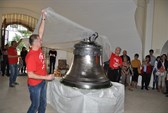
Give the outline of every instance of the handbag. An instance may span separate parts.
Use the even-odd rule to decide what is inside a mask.
[[[165,74],[165,72],[163,72],[157,71],[156,74],[158,76],[164,76]]]

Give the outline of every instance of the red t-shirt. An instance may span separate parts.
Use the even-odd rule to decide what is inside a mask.
[[[46,70],[46,66],[44,56],[42,52],[42,49],[40,49],[36,51],[35,51],[31,49],[28,53],[26,57],[26,60],[27,72],[33,72],[38,75],[41,76],[46,76],[47,72]],[[32,86],[33,86],[37,85],[43,81],[43,80],[34,79],[30,78],[28,78],[28,84]]]
[[[122,58],[121,57],[116,55],[113,53],[112,53],[110,58],[110,62],[109,67],[113,69],[118,69],[122,64]]]
[[[16,48],[12,47],[9,47],[8,50],[8,55],[15,56],[17,56],[17,52]],[[13,58],[9,58],[8,56],[8,60],[9,64],[17,64],[18,60],[18,57]]]

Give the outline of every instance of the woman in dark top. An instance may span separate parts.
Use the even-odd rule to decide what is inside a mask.
[[[165,78],[166,86],[166,92],[163,92],[167,95],[165,96],[168,97],[168,56],[165,54],[164,54],[160,57],[162,57],[162,62],[165,68],[166,74]]]
[[[57,52],[55,49],[51,49],[49,52],[50,60],[50,64],[49,62],[50,66],[50,73],[49,71],[50,74],[54,72],[56,60]]]
[[[21,58],[23,62],[23,67],[21,69],[21,73],[25,73],[26,69],[26,64],[25,59],[28,52],[27,51],[25,47],[23,47],[20,55],[21,55]]]

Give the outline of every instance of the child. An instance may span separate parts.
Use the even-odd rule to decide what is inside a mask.
[[[131,90],[132,91],[130,80],[130,76],[132,75],[132,71],[130,63],[128,61],[127,57],[123,57],[123,61],[121,69],[122,81],[122,85],[123,83],[126,87],[128,84],[128,90]]]
[[[18,70],[22,75],[21,70],[23,67],[23,61],[21,57],[19,59]]]
[[[152,68],[150,62],[150,57],[148,54],[145,58],[145,61],[143,61],[141,73],[142,77],[142,85],[141,89],[143,90],[144,86],[145,83],[145,89],[148,90],[150,90],[148,88],[150,81],[152,70]]]

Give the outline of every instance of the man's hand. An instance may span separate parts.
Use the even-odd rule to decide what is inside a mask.
[[[50,74],[46,76],[46,80],[53,80],[54,78],[54,74]]]
[[[46,80],[53,80],[54,79],[54,75],[52,74],[51,74],[44,76],[38,75],[33,72],[28,72],[28,77],[33,79]]]
[[[42,11],[42,19],[46,20],[44,19],[46,19],[46,14],[47,14],[43,9]]]
[[[23,39],[20,39],[16,46],[16,47],[21,43]]]

